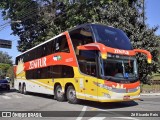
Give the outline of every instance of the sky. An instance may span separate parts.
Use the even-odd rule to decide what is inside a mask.
[[[13,63],[14,65],[15,57],[21,53],[19,52],[18,51],[16,45],[17,47],[17,40],[19,40],[19,37],[17,36],[11,35],[12,31],[11,32],[10,23],[6,24],[6,28],[5,26],[1,31],[1,25],[3,25],[3,24],[8,22],[9,21],[4,21],[1,15],[0,13],[0,39],[2,39],[11,40],[12,42],[12,49],[10,49],[0,48],[0,52],[1,51],[7,52],[10,56],[12,56]],[[145,11],[147,19],[145,22],[147,23],[150,28],[151,28],[158,25],[160,27],[160,4],[160,0],[145,0]],[[157,35],[160,35],[160,28],[156,32]]]

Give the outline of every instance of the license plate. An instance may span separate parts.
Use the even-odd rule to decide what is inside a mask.
[[[130,98],[130,96],[125,96],[124,95],[123,100],[129,100]]]

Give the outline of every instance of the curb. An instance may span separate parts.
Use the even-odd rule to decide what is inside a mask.
[[[160,96],[160,93],[142,93],[139,95],[146,96]]]

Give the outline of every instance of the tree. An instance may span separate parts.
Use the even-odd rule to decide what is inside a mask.
[[[0,63],[0,78],[5,78],[6,76],[7,70],[11,67],[9,66],[11,65],[7,64],[2,63],[4,64]]]
[[[21,20],[21,23],[13,23],[11,24],[11,28],[13,31],[13,33],[11,34],[18,35],[20,39],[18,42],[18,50],[22,52],[36,45],[40,42],[42,42],[43,39],[39,39],[39,36],[41,36],[45,37],[47,32],[46,31],[47,26],[48,25],[44,24],[43,19],[39,11],[41,10],[41,6],[40,6],[38,1],[30,0],[1,0],[0,3],[0,8],[3,9],[2,14],[4,17],[4,19],[9,19],[13,21]]]
[[[11,57],[12,58],[11,56],[10,56],[5,52],[0,51],[0,78],[4,78],[6,75],[7,71],[11,65],[12,63]]]
[[[14,81],[14,77],[15,79],[14,74],[14,70],[13,66],[10,66],[7,71],[6,76],[9,77],[10,81],[12,84],[13,86]]]
[[[8,53],[0,51],[0,63],[11,64],[12,64],[12,60],[11,59],[12,57],[8,55]]]
[[[27,12],[26,19],[20,19],[23,23],[17,23],[12,25],[13,33],[19,35],[20,39],[18,47],[20,51],[24,51],[38,44],[46,39],[73,27],[80,24],[96,22],[101,23],[121,29],[126,32],[132,43],[134,48],[140,48],[145,49],[150,51],[153,57],[153,61],[151,65],[148,65],[146,61],[145,56],[139,54],[137,55],[139,66],[139,71],[140,79],[144,81],[147,75],[157,71],[159,67],[158,58],[159,37],[155,35],[155,31],[159,28],[156,27],[151,29],[143,23],[144,14],[143,7],[143,3],[139,0],[121,0],[123,1],[115,0],[117,1],[109,0],[98,0],[100,1],[94,0],[67,0],[63,1],[61,0],[57,1],[53,0],[41,0],[35,1],[29,0],[34,5],[30,7],[27,6],[27,1],[20,4],[20,0],[15,1],[9,0],[7,8],[3,0],[3,7],[1,7],[5,12],[4,16],[8,15],[8,17],[12,20],[18,19],[20,15],[23,15],[26,7],[31,12]],[[32,10],[35,9],[34,15],[31,17],[29,17]],[[41,26],[39,30],[39,26]],[[20,7],[13,7],[18,6]]]
[[[159,45],[158,41],[160,40],[158,36],[155,35],[155,31],[159,28],[157,27],[151,29],[146,25],[144,24],[143,20],[144,12],[140,12],[143,11],[143,4],[139,1],[134,1],[132,4],[134,3],[134,5],[130,5],[126,2],[119,1],[115,2],[108,2],[104,0],[98,1],[99,2],[92,0],[92,2],[90,3],[85,3],[85,2],[80,4],[78,3],[73,4],[68,6],[72,8],[73,9],[67,9],[66,14],[62,15],[61,16],[57,21],[55,21],[55,24],[57,24],[56,22],[61,22],[61,24],[58,24],[63,31],[67,28],[69,28],[79,24],[81,24],[89,22],[98,22],[121,29],[126,32],[126,33],[131,40],[132,44],[133,44],[133,48],[138,48],[145,49],[151,52],[153,58],[152,59],[152,63],[150,66],[146,61],[146,59],[144,55],[138,54],[137,56],[139,67],[139,75],[140,79],[144,82],[146,82],[146,78],[148,74],[152,74],[152,72],[156,72],[158,70],[159,66],[158,57],[159,53],[158,51]]]

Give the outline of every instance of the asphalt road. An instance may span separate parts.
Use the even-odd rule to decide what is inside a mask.
[[[160,107],[160,96],[141,96],[141,99],[137,101],[126,102],[110,103],[102,103],[87,101],[83,101],[79,104],[74,105],[67,102],[59,102],[53,99],[53,97],[54,96],[31,93],[29,95],[25,95],[18,93],[14,90],[9,91],[0,91],[0,111],[18,111],[22,113],[26,111],[37,111],[41,113],[42,110],[43,111],[49,111],[51,112],[42,113],[43,114],[41,115],[46,114],[50,116],[59,116],[57,117],[50,117],[34,118],[18,117],[18,118],[15,116],[11,118],[5,117],[7,118],[0,118],[0,120],[15,120],[19,119],[26,120],[33,120],[31,119],[38,120],[54,120],[52,119],[60,120],[64,120],[62,119],[69,120],[118,120],[122,119],[133,120],[149,120],[153,119],[158,120],[160,119]],[[138,117],[144,115],[148,116],[146,115],[151,114],[156,116],[158,113],[159,117]],[[67,116],[73,116],[71,117],[65,117]],[[156,111],[154,112],[149,112],[151,111]]]

